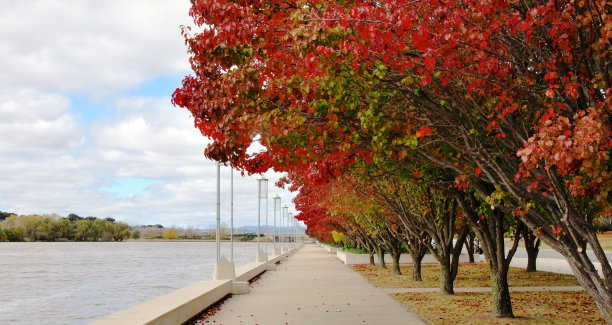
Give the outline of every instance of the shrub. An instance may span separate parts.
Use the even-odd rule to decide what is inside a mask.
[[[597,220],[597,222],[594,226],[594,227],[597,232],[601,232],[612,231],[612,219],[607,218],[609,219],[601,219]]]

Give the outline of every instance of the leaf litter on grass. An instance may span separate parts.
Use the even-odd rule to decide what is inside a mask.
[[[409,310],[418,314],[429,324],[574,324],[605,324],[592,298],[584,291],[527,291],[523,292],[512,292],[511,297],[515,318],[496,318],[491,315],[491,292],[460,292],[453,295],[442,294],[438,292],[412,293],[402,293],[390,294],[393,298],[407,306]],[[376,286],[386,288],[439,288],[439,264],[422,264],[422,282],[412,280],[412,265],[401,265],[402,275],[393,275],[389,269],[385,270],[376,266],[362,265],[355,265],[351,267]],[[528,272],[519,268],[510,268],[508,278],[511,286],[530,287],[579,286],[575,276],[548,272]],[[455,287],[491,287],[488,267],[485,263],[460,263]]]
[[[534,291],[530,292],[511,292],[511,297],[515,318],[498,318],[491,316],[491,293],[473,292],[462,292],[451,295],[446,295],[439,293],[400,293],[391,295],[410,310],[418,314],[429,324],[554,324],[605,324],[593,300],[586,292],[580,291],[565,292],[561,291]]]
[[[370,281],[375,286],[383,288],[435,288],[439,287],[439,272],[440,268],[439,264],[422,264],[422,277],[423,281],[416,281],[412,280],[412,264],[400,265],[402,275],[393,275],[390,269],[382,269],[378,266],[362,265],[355,265],[351,266],[354,270]],[[508,279],[510,286],[518,287],[539,286],[580,286],[574,275],[561,274],[541,271],[535,272],[526,272],[524,269],[511,267],[509,271]],[[486,263],[460,263],[455,283],[455,288],[466,287],[491,287],[490,275],[488,267]]]

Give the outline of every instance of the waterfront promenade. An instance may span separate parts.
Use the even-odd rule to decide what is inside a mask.
[[[306,245],[277,266],[277,270],[262,274],[260,279],[251,284],[251,293],[244,295],[235,295],[226,300],[215,314],[206,318],[202,324],[285,324],[289,325],[310,324],[324,325],[335,324],[424,324],[416,314],[407,311],[405,307],[391,298],[382,290],[375,287],[362,277],[338,260],[334,255],[315,245]]]

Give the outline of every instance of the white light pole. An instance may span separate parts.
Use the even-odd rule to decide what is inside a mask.
[[[289,213],[288,216],[288,225],[291,232],[293,232],[293,220],[292,213]],[[293,236],[294,238],[293,233],[290,237],[290,241],[291,243],[294,239]],[[293,243],[291,246],[292,246],[295,244]]]
[[[284,253],[286,252],[286,248],[284,244],[285,239],[284,238],[284,232],[286,224],[285,219],[288,213],[288,208],[285,204],[282,209],[281,220],[281,232],[282,230],[281,236],[281,240],[282,252]]]
[[[256,181],[258,181],[258,226],[257,243],[257,247],[258,251],[256,259],[257,262],[267,262],[268,260],[267,252],[261,251],[260,246],[260,237],[261,231],[260,227],[261,223],[261,199],[265,198],[267,203],[267,185],[268,181],[262,174],[262,177]],[[267,247],[267,241],[266,244]]]
[[[266,201],[266,216],[265,221],[266,219],[265,238],[265,252],[269,257],[268,252],[268,233],[269,229],[268,216],[268,210],[269,204],[268,200],[267,185],[266,187],[266,193],[265,197]]]
[[[226,279],[235,280],[235,269],[233,261],[229,262],[228,263],[227,259],[220,254],[220,211],[220,171],[221,163],[217,161],[217,188],[216,231],[217,257],[217,261],[214,266],[213,276],[213,280],[219,280]]]
[[[216,245],[217,249],[216,262],[219,263],[220,261],[220,162],[217,162],[217,182],[216,215]]]
[[[277,233],[276,222],[276,211],[278,210],[280,215],[281,209],[281,199],[279,195],[277,194],[274,198],[274,205],[273,203],[274,211],[274,250],[273,254],[276,255],[280,255],[281,253],[280,249],[277,249],[276,238]]]
[[[230,241],[231,245],[230,254],[230,261],[233,262],[233,236],[234,232],[233,221],[234,195],[233,184],[234,184],[233,177],[233,172],[234,170],[232,166],[231,171],[231,182],[230,187],[231,195],[230,208],[231,206],[230,213]]]
[[[295,220],[295,235],[296,245],[298,245],[298,238],[299,240],[298,231],[298,222],[296,217]]]

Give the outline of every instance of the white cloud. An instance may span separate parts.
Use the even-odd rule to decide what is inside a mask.
[[[0,38],[2,42],[0,46],[0,72],[0,87],[36,87],[47,90],[75,91],[98,95],[135,86],[156,76],[171,75],[188,69],[186,49],[180,30],[180,25],[189,25],[191,21],[188,15],[189,1],[147,0],[132,0],[128,1],[114,0],[97,1],[91,0],[34,0],[22,1],[0,0]]]
[[[14,138],[10,141],[0,141],[0,198],[0,207],[5,206],[19,213],[58,213],[64,216],[72,212],[85,216],[114,217],[134,224],[197,225],[204,227],[214,222],[216,207],[216,163],[204,159],[202,151],[206,141],[194,127],[187,111],[171,107],[168,97],[150,98],[117,98],[112,106],[117,114],[95,122],[87,134],[68,110],[70,103],[60,96],[27,92],[0,107],[23,107],[28,110],[0,110],[1,114],[8,115],[7,123],[0,121],[0,130],[19,129],[28,130],[21,139]],[[239,173],[235,172],[235,225],[256,225],[256,177],[241,178]],[[113,188],[116,178],[134,178],[155,180],[144,193],[121,197],[108,192]],[[223,167],[222,176],[223,215],[226,223],[230,207],[230,173],[228,167]],[[273,184],[280,176],[269,172],[271,197]],[[272,200],[270,199],[269,217],[272,224]],[[288,193],[284,193],[284,202],[289,203]],[[36,153],[23,156],[23,152]]]
[[[0,138],[6,140],[0,142],[0,151],[14,153],[19,152],[31,155],[40,155],[46,152],[71,151],[83,144],[82,129],[74,117],[68,113],[69,100],[61,95],[40,93],[33,90],[24,90],[16,93],[10,93],[4,92],[0,94]]]
[[[185,44],[180,34],[180,25],[192,23],[188,15],[189,1],[163,0],[62,0],[32,0],[24,1],[0,0],[0,101],[0,210],[23,214],[56,212],[64,216],[72,212],[85,216],[112,217],[134,224],[197,225],[204,227],[214,223],[216,207],[216,168],[214,163],[203,158],[203,151],[206,141],[196,129],[187,111],[173,107],[169,101],[167,80],[187,73],[188,63]],[[235,217],[237,226],[256,224],[257,208],[256,177],[242,178],[235,172]],[[229,223],[229,168],[223,167],[222,178],[222,211],[225,223]],[[132,179],[137,179],[145,186],[131,195],[116,195],[120,188]],[[128,96],[131,90],[148,87],[146,96]],[[280,176],[269,172],[271,197],[273,184]],[[283,204],[288,204],[292,194],[283,191]],[[273,215],[271,198],[269,216]],[[130,193],[130,189],[123,189],[122,193]]]

